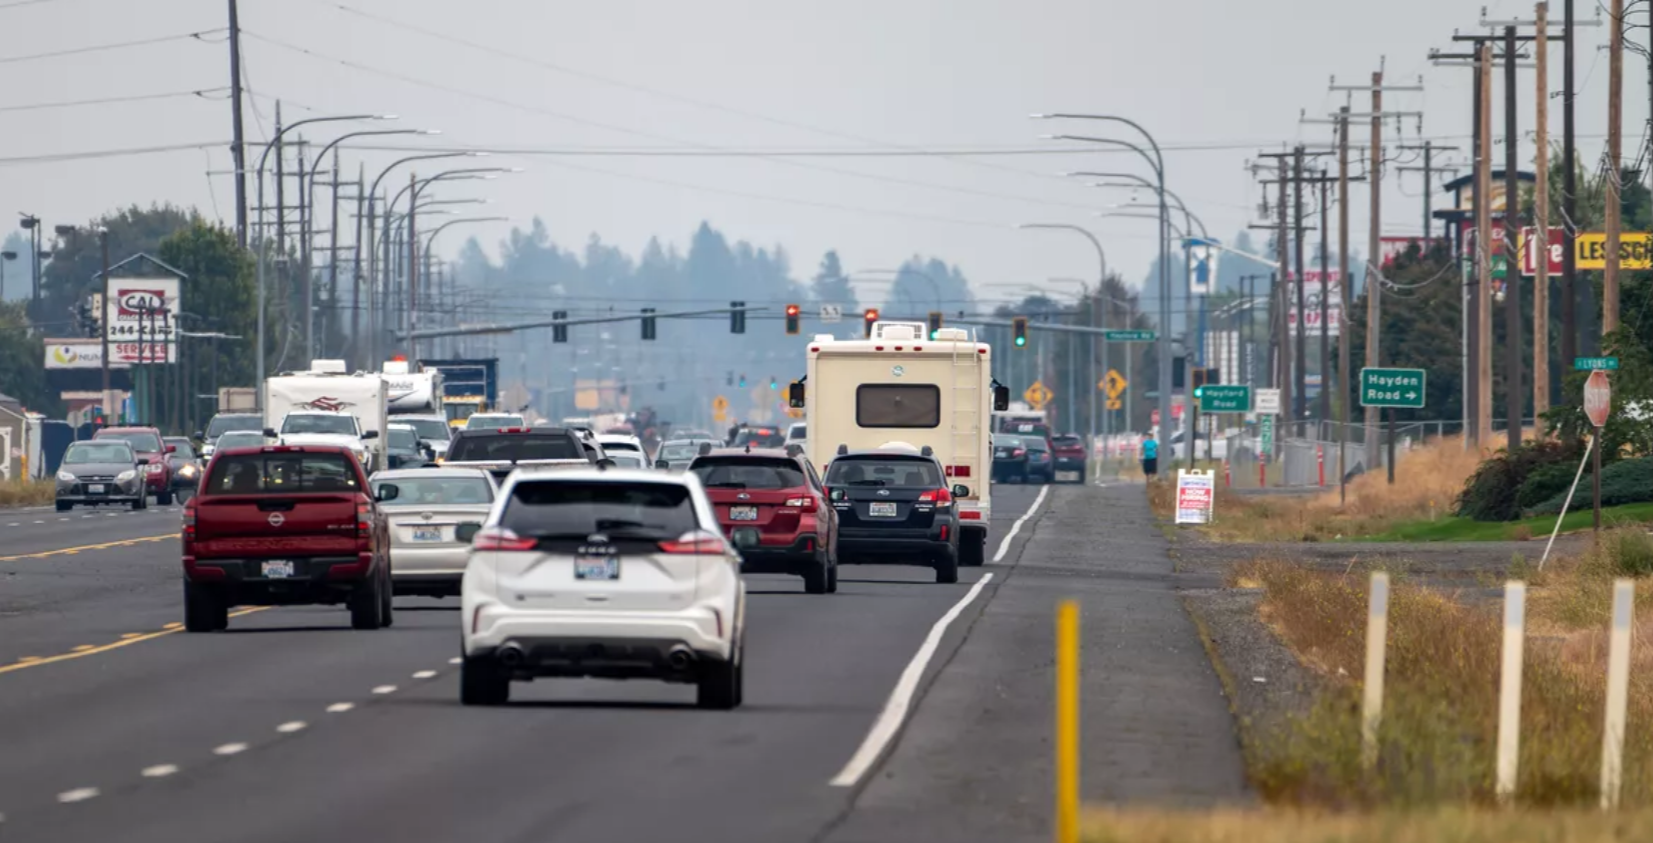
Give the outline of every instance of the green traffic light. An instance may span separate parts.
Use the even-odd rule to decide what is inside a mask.
[[[1026,346],[1026,337],[1020,336],[1015,338],[1014,342],[1016,346],[1021,347]]]

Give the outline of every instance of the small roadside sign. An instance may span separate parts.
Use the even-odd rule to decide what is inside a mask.
[[[1108,330],[1103,332],[1105,341],[1110,342],[1150,342],[1157,339],[1157,332],[1153,330]]]
[[[1271,458],[1274,447],[1274,432],[1275,418],[1274,414],[1262,415],[1259,424],[1259,447],[1261,454],[1264,458]]]
[[[1042,409],[1055,395],[1039,381],[1036,381],[1023,392],[1023,399],[1035,410]]]
[[[1591,422],[1598,429],[1604,426],[1609,415],[1611,402],[1611,390],[1609,377],[1606,371],[1597,369],[1591,372],[1586,381],[1583,392],[1584,411]]]
[[[1577,357],[1574,361],[1574,370],[1579,371],[1616,371],[1619,367],[1619,361],[1617,357]]]
[[[1124,392],[1128,385],[1128,380],[1117,371],[1110,369],[1104,379],[1098,384],[1098,388],[1104,390],[1107,396],[1112,399],[1117,399]]]
[[[728,399],[720,394],[712,399],[713,420],[720,423],[727,420]]]
[[[1281,390],[1277,388],[1259,388],[1254,391],[1253,410],[1257,414],[1270,415],[1281,413]]]
[[[1360,405],[1366,407],[1386,407],[1420,409],[1425,406],[1426,371],[1421,369],[1375,368],[1361,368],[1360,373]]]
[[[1200,388],[1200,393],[1198,398],[1199,410],[1206,413],[1247,412],[1251,410],[1252,391],[1250,386],[1242,385],[1209,384]]]
[[[1177,479],[1175,524],[1204,524],[1211,522],[1214,499],[1214,471],[1204,471],[1179,469]]]

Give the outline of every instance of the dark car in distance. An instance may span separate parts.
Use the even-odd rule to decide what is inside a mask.
[[[171,486],[175,495],[182,497],[192,493],[200,481],[203,465],[202,459],[197,455],[193,442],[188,437],[163,437],[163,442],[172,448],[167,455],[167,462],[171,477]]]
[[[193,633],[227,629],[229,608],[239,605],[281,605],[346,604],[354,629],[369,630],[391,625],[393,617],[389,527],[359,462],[348,448],[333,445],[278,446],[220,449],[209,464],[199,491],[184,506],[182,530],[185,629]],[[395,499],[394,487],[386,487],[384,501]]]
[[[958,582],[959,517],[953,498],[969,494],[967,486],[949,486],[942,466],[929,448],[891,447],[853,452],[842,446],[828,467],[825,482],[831,504],[838,517],[838,560],[844,564],[877,563],[905,564],[934,568],[937,583]]]
[[[995,482],[1007,482],[1013,480],[1021,483],[1026,480],[1028,468],[1028,454],[1025,444],[1019,436],[1008,434],[995,434],[992,438],[993,458],[992,477]]]
[[[1053,437],[1051,443],[1054,456],[1054,471],[1058,482],[1065,480],[1069,482],[1084,483],[1086,479],[1087,461],[1087,453],[1084,439],[1076,434],[1066,434]]]
[[[147,459],[138,457],[127,442],[116,440],[74,442],[67,448],[56,477],[55,509],[59,512],[69,511],[76,505],[128,505],[134,510],[145,509],[147,501],[143,471]]]

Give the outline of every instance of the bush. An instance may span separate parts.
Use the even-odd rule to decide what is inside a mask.
[[[1576,459],[1541,466],[1534,469],[1521,485],[1517,494],[1517,505],[1522,510],[1530,510],[1557,496],[1565,496],[1573,480],[1578,467]]]
[[[1503,450],[1483,462],[1468,480],[1457,501],[1457,514],[1478,521],[1509,521],[1520,517],[1522,511],[1518,498],[1523,485],[1535,471],[1557,465],[1575,465],[1582,453],[1579,444],[1546,439],[1527,442],[1512,450]]]
[[[1640,577],[1653,573],[1653,537],[1641,530],[1628,529],[1611,531],[1606,534],[1605,551],[1616,573],[1623,576]]]
[[[1617,461],[1602,468],[1602,506],[1608,506],[1653,501],[1653,456]],[[1530,509],[1534,515],[1558,514],[1568,492],[1564,486],[1555,495]],[[1582,477],[1573,502],[1575,509],[1583,500],[1588,506],[1593,473],[1586,471]]]

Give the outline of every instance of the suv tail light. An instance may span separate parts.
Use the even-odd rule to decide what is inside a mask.
[[[674,540],[659,542],[661,552],[668,554],[709,555],[721,555],[727,552],[727,545],[721,535],[703,531],[691,531]]]
[[[817,499],[812,495],[804,495],[806,496],[788,498],[785,502],[784,506],[798,508],[805,512],[813,512],[817,510],[818,506]]]
[[[531,550],[535,547],[537,539],[520,537],[511,530],[503,527],[493,527],[478,531],[472,543],[473,550],[489,551],[524,551]]]
[[[953,499],[949,490],[939,488],[924,491],[919,498],[919,502],[931,502],[938,508],[945,508],[951,506]]]

